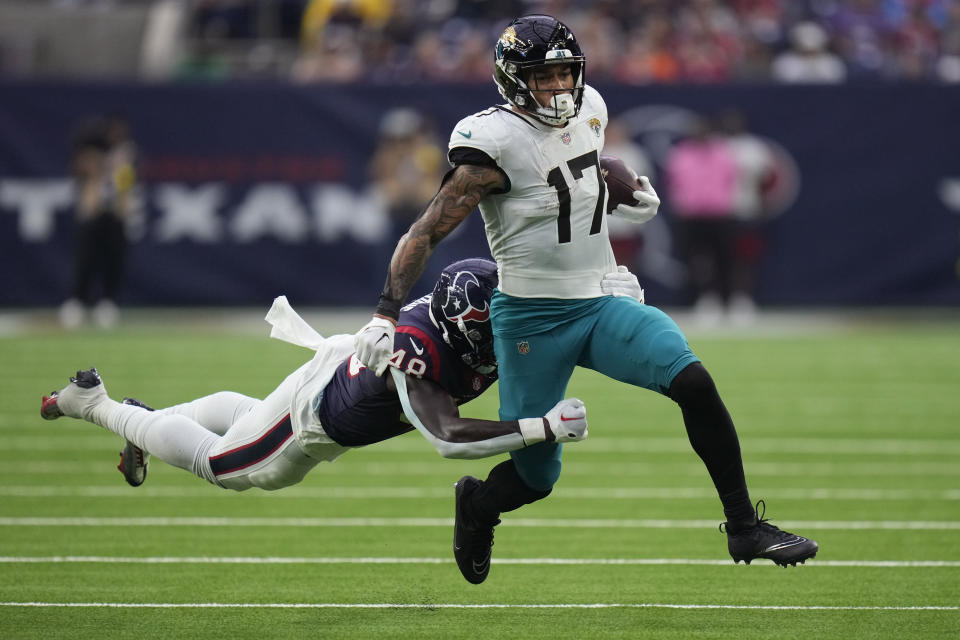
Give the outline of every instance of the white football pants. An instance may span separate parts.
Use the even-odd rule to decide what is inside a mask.
[[[306,455],[296,441],[290,418],[290,409],[295,383],[292,375],[263,401],[226,390],[185,403],[151,412],[139,407],[119,403],[109,399],[96,406],[91,421],[115,433],[168,464],[184,469],[218,486],[239,491],[254,487],[273,490],[297,484],[319,461]]]

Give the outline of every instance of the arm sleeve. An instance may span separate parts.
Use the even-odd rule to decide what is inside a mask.
[[[437,417],[428,410],[414,410],[407,385],[408,376],[392,366],[390,370],[404,413],[410,422],[443,457],[469,459],[486,457],[516,450],[545,439],[545,431],[541,417],[518,422],[498,422],[460,418],[452,399],[440,387],[429,381],[418,380],[417,385],[428,385],[438,391],[432,397],[441,401],[436,403]],[[454,429],[462,428],[461,434],[469,434],[470,439],[453,438],[437,419],[443,413],[448,413]],[[446,397],[448,407],[442,403],[442,396]]]
[[[503,177],[505,183],[503,188],[492,191],[495,195],[509,192],[511,185],[509,177],[503,169],[497,164],[495,160],[482,150],[471,147],[467,147],[459,146],[451,149],[448,154],[448,160],[453,168],[444,177],[442,182],[445,182],[447,179],[457,167],[463,165],[474,165],[492,168],[497,170]]]

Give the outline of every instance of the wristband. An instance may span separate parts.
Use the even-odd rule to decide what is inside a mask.
[[[401,304],[393,299],[388,298],[384,295],[380,295],[379,303],[376,309],[376,314],[393,320],[398,322]]]
[[[545,418],[523,418],[518,420],[522,438],[527,446],[546,440],[546,422]]]

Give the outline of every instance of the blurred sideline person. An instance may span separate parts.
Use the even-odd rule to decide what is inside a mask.
[[[695,122],[689,137],[673,146],[666,159],[665,175],[674,221],[678,253],[687,267],[689,285],[693,293],[695,317],[702,323],[709,325],[719,323],[732,294],[738,221],[735,216],[739,171],[733,149],[708,118],[701,115]]]
[[[496,266],[488,260],[468,259],[446,266],[433,292],[403,308],[390,360],[391,376],[376,376],[353,356],[353,335],[319,336],[280,296],[265,319],[273,326],[271,336],[315,349],[315,356],[289,376],[263,400],[225,391],[156,411],[136,400],[126,399],[121,403],[109,398],[97,370],[78,371],[66,387],[43,398],[40,415],[47,420],[67,416],[96,423],[127,440],[119,468],[130,485],[138,486],[144,481],[150,454],[223,488],[241,491],[254,487],[270,491],[297,484],[317,463],[334,460],[348,450],[369,445],[418,429],[445,458],[474,458],[493,455],[545,441],[574,441],[587,437],[585,406],[574,398],[558,402],[545,416],[531,419],[492,421],[460,417],[457,406],[482,394],[498,377],[489,317],[489,301],[497,281]]]
[[[136,148],[130,136],[129,125],[124,119],[114,116],[102,121],[98,119],[83,126],[75,142],[73,169],[75,180],[76,235],[74,279],[70,298],[60,307],[59,318],[64,328],[76,328],[84,322],[87,310],[91,310],[94,321],[102,328],[112,328],[118,321],[117,299],[123,280],[127,247],[126,224],[130,213],[136,177],[135,168]]]
[[[756,313],[756,304],[754,300],[756,266],[762,256],[765,244],[762,229],[768,218],[770,211],[765,195],[766,191],[776,179],[776,160],[773,152],[767,143],[749,130],[745,114],[737,108],[728,108],[721,112],[719,119],[721,130],[732,152],[737,168],[737,174],[733,212],[737,222],[737,227],[733,269],[728,306],[729,317],[736,324],[749,324],[754,320]]]
[[[584,84],[585,59],[572,32],[552,16],[532,15],[513,20],[496,42],[494,81],[508,104],[492,107],[461,120],[451,132],[448,157],[453,168],[445,177],[437,194],[396,247],[374,318],[356,334],[357,358],[380,375],[389,366],[400,308],[436,246],[479,205],[492,255],[498,263],[499,283],[491,304],[495,351],[499,367],[500,417],[506,421],[540,415],[563,396],[576,366],[593,369],[615,379],[666,395],[679,404],[690,442],[707,467],[723,505],[729,550],[735,561],[768,558],[781,565],[794,564],[816,555],[817,543],[772,527],[751,503],[744,476],[737,433],[713,381],[672,319],[628,292],[640,287],[633,275],[619,270],[611,250],[605,218],[606,192],[599,164],[607,118],[606,106],[597,91]],[[512,458],[495,466],[485,481],[466,475],[455,484],[454,554],[464,577],[473,584],[487,579],[494,529],[502,512],[547,497],[560,475],[562,445],[545,442],[510,453]],[[632,206],[621,204],[611,213],[641,224],[654,217],[660,202],[648,179],[643,177]]]
[[[428,200],[435,193],[436,183],[444,174],[444,154],[436,140],[432,128],[419,112],[411,108],[402,107],[389,110],[381,121],[379,128],[378,145],[369,164],[369,173],[373,187],[386,208],[390,218],[392,234],[390,242],[396,242],[407,229],[420,212],[423,202]]]
[[[791,28],[790,35],[791,48],[779,54],[773,59],[770,71],[773,79],[783,83],[806,84],[832,84],[841,83],[846,79],[847,71],[844,61],[828,49],[828,36],[825,30],[815,22],[805,21],[796,24]]]

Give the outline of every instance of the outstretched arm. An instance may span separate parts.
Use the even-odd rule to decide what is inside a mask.
[[[420,277],[430,256],[439,242],[453,231],[476,207],[487,194],[505,186],[505,175],[496,168],[473,165],[460,165],[449,174],[435,197],[400,240],[391,259],[384,288],[373,320],[358,332],[356,342],[358,360],[378,375],[382,375],[393,352],[393,336],[400,309],[414,284]]]
[[[587,435],[587,424],[584,404],[576,399],[563,399],[544,417],[505,421],[494,421],[461,417],[457,405],[449,394],[434,382],[406,375],[395,368],[390,368],[393,385],[390,380],[387,385],[396,389],[406,416],[417,430],[446,458],[480,458],[516,450],[540,442],[571,442],[585,439]]]

